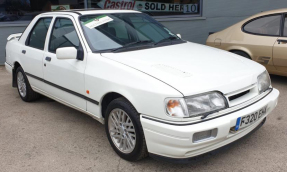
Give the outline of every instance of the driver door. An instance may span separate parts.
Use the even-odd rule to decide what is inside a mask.
[[[86,65],[86,59],[81,60],[75,59],[67,59],[61,60],[57,59],[56,55],[56,51],[58,48],[69,47],[74,47],[77,49],[82,49],[82,44],[79,38],[79,34],[75,26],[75,20],[71,17],[63,16],[59,16],[54,19],[53,27],[50,29],[49,34],[48,44],[46,44],[46,50],[43,58],[43,69],[45,84],[46,82],[45,88],[46,92],[58,100],[77,108],[86,111],[85,89],[84,76],[85,69]]]

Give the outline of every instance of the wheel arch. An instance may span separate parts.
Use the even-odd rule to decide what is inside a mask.
[[[136,109],[135,107],[127,97],[122,94],[115,92],[110,92],[106,93],[102,98],[100,102],[101,110],[102,111],[100,111],[103,118],[105,118],[105,114],[108,106],[112,101],[118,98],[122,97],[124,98],[131,103],[134,107]]]
[[[252,60],[254,60],[253,57],[253,56],[252,52],[248,49],[244,47],[240,47],[236,46],[237,47],[231,47],[227,49],[227,51],[232,52],[236,51],[240,51],[247,54]]]
[[[20,63],[17,61],[15,61],[13,66],[12,75],[12,87],[16,87],[17,86],[16,81],[16,71],[18,67],[21,67]]]

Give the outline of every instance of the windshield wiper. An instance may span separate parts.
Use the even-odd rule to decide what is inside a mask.
[[[165,38],[154,44],[155,45],[157,45],[164,42],[173,40],[178,39],[178,38],[174,36],[170,36],[170,37]]]
[[[148,43],[152,43],[154,41],[150,40],[143,40],[145,41],[139,40],[141,41],[137,41],[126,44],[123,46],[112,50],[112,52],[114,52],[120,50],[125,49],[129,47],[131,47],[138,44]]]

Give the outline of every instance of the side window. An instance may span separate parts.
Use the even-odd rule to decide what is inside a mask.
[[[52,52],[56,52],[56,49],[64,47],[74,47],[77,49],[79,48],[80,42],[74,26],[72,21],[70,19],[64,18],[57,18],[53,27],[53,28],[50,39],[49,47],[49,51]]]
[[[284,30],[283,31],[284,37],[287,37],[287,16],[286,14],[284,21],[285,19],[284,26]]]
[[[43,18],[39,19],[30,33],[28,38],[26,42],[26,45],[31,47],[43,50],[44,48],[46,36],[51,22],[52,18]]]
[[[256,19],[248,23],[244,26],[244,31],[251,33],[270,36],[279,36],[280,32],[280,25],[281,15],[275,15],[271,16],[268,16]]]

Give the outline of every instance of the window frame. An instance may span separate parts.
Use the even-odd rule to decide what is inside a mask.
[[[40,50],[44,51],[45,49],[46,39],[48,35],[49,30],[53,21],[53,17],[51,16],[47,17],[42,17],[38,18],[38,19],[33,26],[28,35],[26,38],[25,42],[25,46],[26,46]],[[43,49],[42,49],[28,45],[30,41],[30,37],[32,33],[32,32],[35,28],[40,20],[43,19],[49,19],[50,17],[51,21],[51,22],[47,31],[44,44]],[[27,29],[29,25],[28,25],[25,30]],[[23,35],[22,33],[21,37]]]
[[[84,49],[80,47],[83,47],[79,36],[78,32],[76,28],[75,23],[70,17],[60,16],[53,16],[55,17],[53,22],[52,24],[51,31],[50,33],[48,42],[47,47],[47,52],[51,53],[56,54],[56,50],[55,52],[50,51],[49,46],[50,48],[51,39],[53,32],[54,27],[56,23],[57,19],[67,19],[71,20],[75,29],[75,31],[79,40],[79,48],[76,50],[80,49]]]
[[[287,21],[284,19],[287,18],[287,13],[283,13],[282,15],[281,28],[282,26],[281,31],[281,36],[279,37],[286,37],[287,37],[287,33],[286,32],[286,36],[284,34],[285,21],[286,23]]]
[[[242,32],[253,35],[262,36],[277,37],[281,37],[282,35],[282,27],[283,23],[282,22],[284,14],[282,13],[276,13],[272,14],[269,14],[253,18],[254,19],[249,20],[242,25],[241,30]],[[262,34],[249,32],[244,29],[246,25],[256,20],[267,17],[271,17],[269,16],[280,16],[279,34],[277,35]]]

